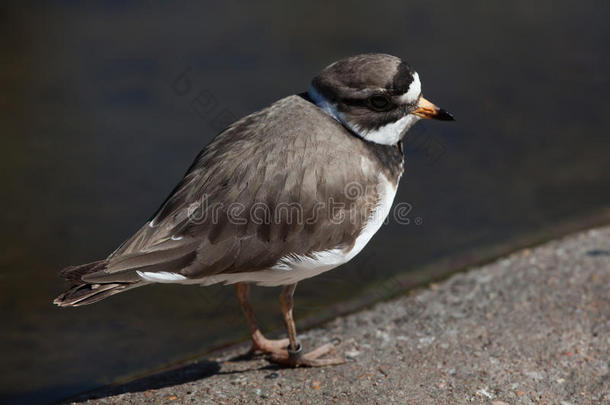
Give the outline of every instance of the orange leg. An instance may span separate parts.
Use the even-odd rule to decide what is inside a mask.
[[[293,309],[294,301],[293,297],[296,286],[296,283],[284,287],[280,296],[280,304],[288,336],[288,339],[274,340],[269,340],[265,338],[257,327],[254,315],[248,300],[249,286],[243,283],[236,283],[236,289],[238,298],[249,325],[253,343],[251,351],[259,351],[270,355],[270,361],[291,367],[306,366],[314,367],[341,364],[345,362],[344,358],[336,357],[320,359],[320,357],[332,351],[335,346],[333,343],[328,343],[310,352],[303,354],[301,349],[301,345],[298,341],[293,315]]]
[[[235,286],[237,296],[242,310],[247,320],[251,335],[252,345],[250,352],[262,352],[268,354],[285,351],[289,343],[289,339],[284,339],[272,340],[265,338],[258,328],[254,314],[249,302],[249,285],[245,283],[236,283]]]

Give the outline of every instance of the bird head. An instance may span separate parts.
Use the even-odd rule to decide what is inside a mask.
[[[322,109],[358,136],[368,141],[380,144],[393,145],[399,142],[407,131],[420,119],[454,120],[451,114],[439,108],[422,96],[420,77],[407,63],[396,57],[385,54],[364,54],[343,59],[324,68],[312,81],[308,92],[311,99]]]

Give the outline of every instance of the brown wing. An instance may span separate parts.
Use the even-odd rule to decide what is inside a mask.
[[[292,96],[280,100],[264,110],[241,119],[216,137],[199,155],[183,179],[152,219],[110,256],[106,270],[86,276],[86,281],[110,281],[120,275],[121,279],[137,278],[135,270],[177,272],[189,278],[198,278],[221,273],[250,272],[269,268],[288,254],[306,255],[318,251],[349,246],[362,228],[375,202],[376,189],[364,185],[375,184],[378,174],[362,163],[362,155],[375,155],[365,143],[351,134],[317,107],[299,96]]]

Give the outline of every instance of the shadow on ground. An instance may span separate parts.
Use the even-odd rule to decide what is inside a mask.
[[[97,399],[125,393],[131,393],[163,388],[170,386],[187,383],[202,379],[207,378],[220,372],[220,363],[213,361],[208,361],[204,360],[196,363],[187,365],[179,368],[165,371],[137,379],[133,381],[123,384],[111,385],[96,391],[83,394],[61,403],[80,402],[84,402],[90,399]]]
[[[199,381],[217,375],[226,375],[246,373],[252,371],[275,370],[281,367],[272,363],[265,366],[237,370],[225,371],[221,371],[221,365],[218,361],[200,360],[199,361],[136,379],[126,383],[117,383],[79,395],[59,403],[79,403],[94,399],[99,399],[127,393],[143,392],[153,390],[179,385],[187,384],[191,382]],[[227,361],[234,362],[245,362],[261,356],[254,356],[249,353],[245,353],[227,359]]]

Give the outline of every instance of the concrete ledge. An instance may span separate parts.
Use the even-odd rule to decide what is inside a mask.
[[[529,250],[523,250],[485,266],[453,276],[447,280],[359,313],[336,319],[301,336],[305,348],[312,348],[338,335],[344,340],[337,350],[351,360],[345,365],[320,369],[282,369],[271,366],[263,359],[238,360],[234,358],[248,349],[244,346],[215,354],[210,358],[173,370],[84,396],[78,400],[99,404],[147,403],[273,403],[363,403],[442,404],[480,403],[487,404],[600,404],[609,402],[610,318],[610,226],[578,234]]]

